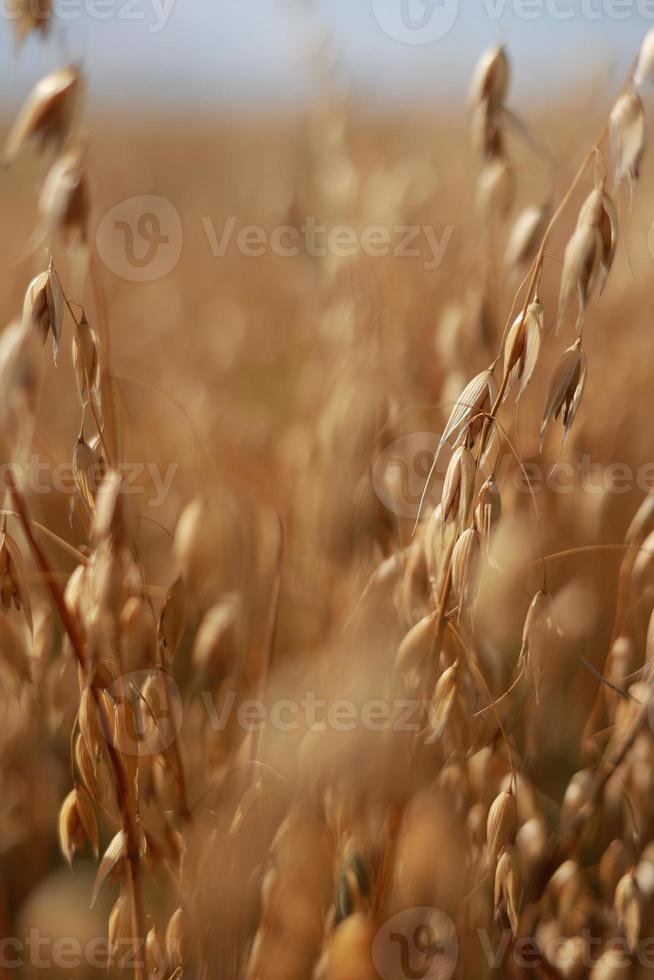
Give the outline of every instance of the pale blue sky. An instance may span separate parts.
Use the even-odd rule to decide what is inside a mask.
[[[475,60],[482,48],[500,41],[508,42],[514,66],[514,99],[534,97],[544,101],[567,85],[571,77],[607,65],[623,73],[645,32],[654,25],[654,0],[323,0],[314,0],[314,19],[296,14],[303,0],[58,0],[55,39],[43,45],[31,39],[17,57],[9,21],[0,22],[0,53],[4,67],[0,98],[13,107],[43,70],[68,58],[79,58],[89,67],[90,96],[97,101],[130,105],[203,102],[217,106],[296,101],[305,98],[312,85],[303,50],[313,22],[322,23],[331,38],[339,76],[364,102],[436,104],[440,98],[464,92]],[[456,13],[453,27],[442,37],[427,44],[404,43],[388,35],[402,29],[401,3],[407,3],[409,16],[426,20],[428,30],[445,28]],[[414,41],[420,32],[412,28],[406,34]],[[436,4],[430,18],[424,2]]]

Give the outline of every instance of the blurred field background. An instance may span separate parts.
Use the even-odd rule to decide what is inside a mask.
[[[284,520],[285,542],[281,600],[270,699],[310,686],[334,696],[353,690],[362,698],[376,691],[386,660],[420,610],[410,597],[380,597],[345,650],[341,631],[378,562],[409,543],[425,463],[412,452],[412,433],[441,433],[453,402],[469,378],[493,360],[518,282],[502,271],[508,229],[487,227],[475,205],[477,165],[470,148],[465,100],[384,112],[328,85],[309,106],[237,113],[220,110],[87,113],[83,127],[90,139],[91,241],[104,215],[127,197],[158,194],[178,209],[184,236],[175,269],[151,283],[127,281],[100,264],[110,328],[110,369],[116,386],[126,459],[176,468],[171,490],[156,509],[139,497],[139,547],[148,583],[160,598],[179,572],[169,544],[180,513],[194,494],[207,491],[218,501],[217,592],[238,591],[245,605],[243,647],[256,652],[261,647],[274,557],[275,511]],[[548,315],[543,357],[517,417],[512,405],[502,415],[523,461],[548,468],[587,455],[597,464],[623,463],[633,472],[654,460],[652,371],[654,166],[648,155],[633,201],[621,194],[621,246],[605,294],[589,304],[584,335],[589,364],[588,387],[574,428],[562,451],[558,433],[549,432],[542,456],[537,434],[552,365],[573,338],[571,323],[555,338],[553,327],[563,250],[591,181],[587,178],[548,245],[541,297]],[[2,761],[6,783],[0,823],[0,918],[8,935],[22,935],[33,924],[66,935],[103,933],[107,909],[87,912],[92,863],[78,862],[73,876],[64,870],[56,842],[56,814],[69,782],[67,751],[75,704],[56,692],[59,676],[44,684],[43,712],[26,748],[20,723],[3,738]],[[528,774],[540,792],[557,801],[580,761],[575,752],[597,685],[579,654],[601,671],[613,620],[619,554],[608,550],[551,562],[547,584],[557,597],[566,639],[553,653],[552,685],[527,740]],[[538,582],[539,539],[529,495],[515,491],[512,465],[503,485],[505,516],[498,545],[500,567],[485,578],[477,614],[485,637],[480,655],[494,689],[501,690],[519,649],[524,615]],[[600,71],[550,104],[521,107],[521,116],[552,158],[508,136],[518,189],[512,216],[527,204],[560,198],[613,101]],[[206,221],[220,234],[228,219],[272,231],[281,225],[299,226],[310,216],[328,227],[428,225],[452,233],[438,269],[425,270],[426,253],[413,257],[243,255],[234,240],[224,256],[213,256]],[[592,544],[618,544],[644,494],[632,481],[627,493],[542,490],[537,497],[545,554]],[[0,180],[1,311],[6,323],[20,312],[26,283],[43,266],[43,252],[25,259],[24,248],[38,224],[34,187],[46,170],[43,159],[30,150]],[[80,426],[70,355],[69,321],[57,369],[48,361],[33,450],[56,464],[69,461]],[[34,517],[77,546],[85,546],[84,527],[69,515],[70,495],[55,492],[28,498]],[[181,738],[193,793],[202,798],[201,755],[210,750],[221,763],[220,740],[198,749],[199,707],[189,702]],[[408,483],[395,488],[407,510],[393,511],[375,465],[400,439]],[[293,784],[298,775],[296,741],[272,732],[263,736],[263,756]],[[386,748],[347,742],[345,768],[365,765],[372,781],[395,771]],[[75,270],[63,254],[59,267],[70,296],[96,315],[92,295],[76,293]],[[632,624],[634,642],[643,642],[648,620],[635,601]],[[46,547],[62,577],[74,563],[53,545]],[[256,655],[239,681],[242,694],[255,685]],[[186,654],[175,667],[180,685],[189,679]],[[642,609],[654,586],[644,579]]]

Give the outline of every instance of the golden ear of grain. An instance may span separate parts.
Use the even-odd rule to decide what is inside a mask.
[[[651,84],[654,80],[654,28],[649,30],[644,39],[641,46],[633,76],[634,83],[637,88],[641,88],[646,85]]]
[[[499,46],[485,52],[481,57],[474,71],[469,97],[469,105],[474,108],[484,101],[488,102],[491,111],[495,112],[501,107],[505,100],[508,90],[510,78],[510,63],[504,46]]]
[[[610,117],[610,134],[615,170],[615,178],[618,184],[628,178],[632,184],[638,178],[646,142],[645,115],[642,100],[634,89],[628,88],[620,96],[613,107]]]
[[[133,939],[132,916],[132,904],[127,895],[120,895],[113,907],[109,916],[108,927],[109,964],[120,968],[127,967],[132,954],[127,950],[128,941]]]
[[[124,511],[121,498],[122,484],[122,478],[119,472],[115,470],[109,470],[106,474],[96,493],[94,517],[92,527],[93,535],[96,541],[110,537],[119,545],[126,541],[127,533]]]
[[[395,661],[395,668],[401,672],[416,665],[420,668],[431,654],[434,644],[434,626],[436,614],[432,612],[425,616],[410,628],[399,644]]]
[[[55,71],[41,79],[33,90],[10,131],[5,147],[5,164],[12,163],[27,143],[34,138],[38,139],[43,149],[51,143],[57,150],[62,147],[68,137],[74,118],[82,80],[79,72],[75,66]]]
[[[591,228],[595,236],[600,273],[600,294],[604,289],[608,275],[612,266],[617,243],[618,223],[617,209],[611,197],[601,188],[595,188],[589,195],[581,209],[579,217],[578,225]]]
[[[541,445],[547,428],[550,422],[558,418],[559,414],[563,413],[564,434],[563,441],[567,435],[572,425],[584,390],[586,374],[586,359],[579,339],[563,353],[554,371],[544,410],[540,433]]]

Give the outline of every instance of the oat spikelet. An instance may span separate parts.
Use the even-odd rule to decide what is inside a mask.
[[[452,584],[459,603],[459,615],[465,610],[470,608],[476,596],[479,584],[479,571],[481,560],[481,549],[479,533],[475,527],[469,527],[460,535],[453,550],[451,563],[452,569]]]
[[[610,133],[615,169],[615,179],[619,183],[628,178],[631,184],[638,179],[646,141],[644,108],[641,98],[634,89],[630,88],[622,93],[613,107],[610,118]]]
[[[580,323],[594,284],[594,275],[598,253],[598,240],[593,228],[586,224],[578,224],[566,247],[561,278],[557,329],[567,313],[572,298],[576,295],[578,303],[578,323]]]
[[[487,479],[481,487],[477,496],[477,503],[475,509],[475,522],[483,541],[488,542],[493,531],[501,519],[502,507],[501,492],[492,474]]]
[[[513,845],[507,845],[502,851],[499,857],[495,874],[494,905],[496,918],[503,910],[506,914],[514,936],[517,936],[524,889],[524,861],[518,848]]]
[[[460,530],[466,525],[472,506],[475,488],[476,474],[476,462],[472,453],[466,446],[460,446],[453,452],[444,480],[441,503],[443,525],[453,520],[456,528]]]
[[[31,601],[28,587],[24,562],[18,544],[6,531],[6,518],[4,518],[0,535],[0,599],[5,610],[9,610],[12,605],[18,610],[22,610],[31,633],[33,628]]]
[[[614,905],[619,927],[623,932],[628,943],[632,950],[637,949],[640,939],[641,928],[643,913],[643,897],[638,886],[633,870],[624,875],[617,884],[614,899]]]
[[[23,43],[29,34],[33,32],[45,37],[49,32],[51,20],[53,16],[52,0],[13,0],[5,0],[6,17],[11,20],[19,44]]]
[[[152,926],[146,937],[146,965],[148,978],[158,978],[163,976],[166,965],[166,953],[165,938],[163,934],[156,926]]]
[[[26,291],[23,307],[23,321],[37,332],[45,345],[49,331],[52,333],[54,361],[56,365],[64,314],[64,301],[59,282],[51,265],[48,270],[36,276],[29,284]]]
[[[548,426],[561,415],[564,429],[563,438],[564,441],[571,428],[582,397],[585,384],[587,369],[586,357],[579,339],[564,352],[559,361],[554,372],[545,406],[540,432],[541,446]]]
[[[167,960],[170,968],[174,970],[183,968],[184,952],[184,928],[183,912],[181,908],[177,908],[170,918],[166,929],[165,940]]]
[[[647,84],[651,84],[654,80],[654,27],[646,35],[640,49],[633,77],[634,83],[637,88],[641,88]]]
[[[550,207],[546,204],[541,205],[529,205],[518,215],[513,224],[510,232],[505,255],[505,264],[507,269],[513,269],[523,267],[535,257],[550,216]]]
[[[492,111],[498,110],[504,102],[507,94],[510,78],[510,64],[504,45],[486,51],[481,57],[475,69],[471,85],[469,99],[470,106],[474,108],[486,100]]]
[[[498,391],[497,383],[491,370],[486,369],[474,377],[463,390],[453,408],[438,446],[437,455],[441,452],[444,446],[452,440],[457,444],[471,420],[483,412],[489,412],[495,401]],[[473,436],[481,429],[482,419],[477,419],[473,426]]]
[[[523,628],[521,649],[518,668],[528,670],[533,680],[537,703],[539,701],[541,684],[544,672],[545,661],[552,641],[555,635],[561,635],[560,629],[556,623],[551,594],[545,590],[540,590],[535,595],[528,610]]]
[[[50,236],[60,232],[65,238],[85,243],[87,239],[87,230],[90,207],[89,195],[86,177],[86,148],[81,146],[71,148],[54,162],[44,181],[39,199],[39,210],[44,231]]]
[[[539,356],[544,328],[544,313],[539,300],[535,298],[529,305],[524,315],[520,313],[514,322],[507,336],[504,351],[504,372],[510,379],[507,386],[507,393],[515,384],[519,383],[516,401],[520,399],[532,376]]]
[[[92,401],[97,413],[101,418],[100,369],[100,348],[99,341],[96,331],[90,326],[86,316],[83,312],[73,337],[72,349],[73,366],[82,409]]]
[[[102,858],[97,871],[91,898],[91,908],[95,905],[101,887],[105,880],[114,872],[117,867],[122,867],[127,852],[124,833],[121,829],[114,837],[108,846]]]
[[[80,434],[75,446],[72,459],[73,474],[78,493],[88,517],[92,520],[95,509],[95,498],[97,493],[101,475],[101,463],[98,456]]]
[[[73,122],[81,84],[81,75],[75,67],[58,70],[40,80],[33,90],[16,120],[5,145],[5,164],[13,162],[25,145],[33,139],[38,140],[43,149],[51,144],[57,151],[65,144]]]
[[[490,807],[487,819],[486,835],[488,864],[490,869],[494,869],[500,853],[505,846],[513,842],[517,828],[517,812],[515,796],[511,790],[504,790],[497,796]]]
[[[592,228],[596,241],[596,258],[599,265],[600,281],[600,295],[603,290],[614,260],[617,243],[618,225],[617,209],[612,199],[602,188],[598,187],[591,192],[581,209],[578,224]]]
[[[437,682],[432,700],[430,715],[430,721],[432,733],[429,738],[430,742],[439,740],[442,736],[457,698],[459,683],[459,666],[456,662],[443,672]]]
[[[90,843],[96,857],[98,856],[98,826],[92,801],[84,788],[78,786],[71,791],[62,804],[59,813],[58,827],[61,850],[70,867],[76,852],[82,849],[87,841]]]

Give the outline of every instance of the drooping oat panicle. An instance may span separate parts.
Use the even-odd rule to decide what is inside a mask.
[[[519,385],[516,400],[520,399],[532,376],[539,356],[544,328],[544,312],[539,300],[535,298],[529,305],[524,315],[520,313],[512,325],[506,339],[504,349],[504,374],[510,378],[506,388],[507,394],[517,382]]]
[[[533,260],[539,247],[550,216],[550,208],[549,204],[535,205],[531,204],[524,208],[516,218],[511,228],[505,254],[505,264],[508,270],[523,267]]]
[[[548,426],[561,415],[564,429],[563,438],[564,441],[571,428],[582,397],[585,384],[587,369],[586,357],[579,339],[563,353],[555,369],[546,402],[540,432],[541,446]]]
[[[86,790],[82,786],[77,786],[71,791],[62,804],[59,813],[59,840],[62,852],[71,867],[75,853],[83,848],[87,841],[91,844],[94,853],[97,858],[99,845],[97,821],[93,804]]]
[[[646,141],[645,116],[642,100],[634,88],[628,88],[620,96],[613,107],[610,118],[610,133],[615,169],[615,177],[618,184],[628,178],[631,183],[638,179]]]
[[[495,873],[494,906],[496,918],[503,910],[509,921],[513,935],[517,937],[525,883],[524,860],[516,845],[506,845],[500,853]]]
[[[37,33],[45,37],[49,32],[51,20],[53,16],[52,0],[5,0],[5,9],[7,18],[11,20],[19,44],[23,42],[31,32]]]
[[[45,178],[39,198],[39,210],[43,229],[46,234],[53,236],[58,232],[64,239],[86,243],[90,206],[90,202],[86,174],[86,146],[76,146],[69,150],[55,161]]]
[[[503,105],[507,94],[510,78],[510,66],[508,57],[504,45],[485,51],[476,66],[470,90],[469,101],[472,108],[487,100],[491,110],[496,111]]]
[[[50,331],[52,333],[54,359],[56,364],[64,315],[64,301],[59,282],[51,266],[49,269],[32,279],[27,288],[23,306],[23,320],[37,331],[44,344]]]
[[[634,83],[637,88],[641,88],[647,84],[651,84],[654,80],[654,29],[650,29],[643,40],[639,53],[633,76]]]
[[[25,145],[33,139],[37,139],[43,149],[51,144],[57,150],[61,149],[68,137],[74,118],[82,81],[78,68],[70,67],[58,70],[40,80],[33,90],[10,131],[5,147],[5,164],[12,163]]]

